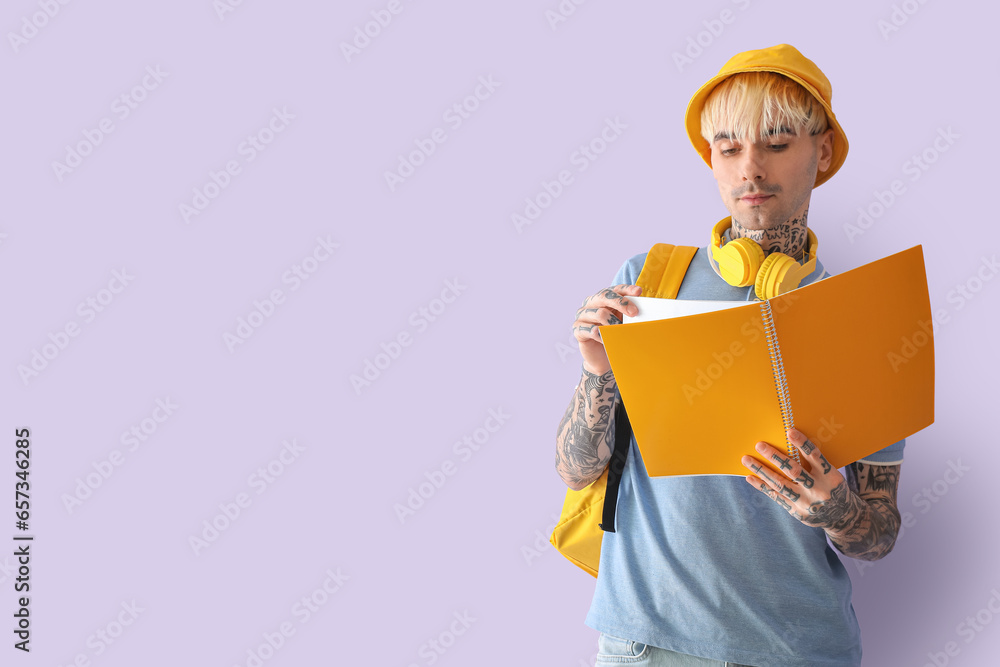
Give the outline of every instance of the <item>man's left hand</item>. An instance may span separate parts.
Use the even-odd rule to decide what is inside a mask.
[[[756,474],[746,476],[746,481],[769,496],[804,524],[838,532],[847,528],[847,524],[858,516],[858,504],[864,504],[863,500],[848,488],[845,477],[827,461],[820,450],[802,432],[791,428],[787,432],[788,440],[800,451],[800,458],[807,461],[810,472],[788,455],[787,451],[782,451],[764,442],[758,442],[755,448],[761,459],[745,455],[741,460],[743,465]],[[762,460],[781,473],[776,473],[763,464]]]

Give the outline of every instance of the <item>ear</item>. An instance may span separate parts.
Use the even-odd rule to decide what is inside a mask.
[[[829,128],[817,137],[818,165],[818,172],[824,172],[829,168],[832,161],[833,153],[833,128]]]

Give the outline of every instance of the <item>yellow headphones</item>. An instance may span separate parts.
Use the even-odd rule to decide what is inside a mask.
[[[785,253],[774,252],[766,257],[762,248],[750,238],[739,238],[722,245],[722,235],[731,225],[731,215],[717,223],[712,231],[711,256],[717,264],[719,273],[728,284],[740,287],[754,285],[757,297],[763,301],[797,288],[802,280],[815,270],[818,241],[812,230],[808,229],[807,245],[805,251],[808,258],[804,265]]]

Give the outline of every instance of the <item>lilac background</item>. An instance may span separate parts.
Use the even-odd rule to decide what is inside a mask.
[[[865,569],[848,560],[865,641],[865,665],[923,665],[955,641],[950,664],[989,665],[1000,649],[1000,621],[963,636],[957,625],[984,608],[1000,585],[993,503],[996,315],[1000,281],[974,282],[992,251],[990,111],[996,107],[995,5],[909,1],[898,31],[879,31],[900,5],[851,1],[837,6],[765,0],[701,4],[585,2],[554,28],[546,16],[559,2],[401,2],[402,11],[349,62],[339,47],[389,2],[245,2],[220,17],[210,0],[150,4],[105,0],[65,4],[26,44],[4,46],[3,214],[0,225],[3,332],[1,498],[13,497],[13,429],[32,428],[32,653],[12,650],[13,556],[0,557],[3,664],[69,665],[80,653],[94,665],[241,665],[285,621],[295,629],[265,665],[430,665],[431,639],[450,644],[437,665],[593,664],[597,633],[583,624],[595,582],[548,547],[547,539],[566,490],[553,471],[554,433],[581,370],[569,326],[582,299],[608,283],[625,259],[659,241],[702,246],[713,222],[726,215],[710,172],[686,141],[681,118],[689,96],[735,52],[788,41],[817,63],[834,82],[834,108],[852,144],[844,169],[814,194],[810,218],[829,269],[839,272],[919,243],[924,245],[932,305],[949,316],[937,329],[937,423],[909,439],[898,504],[915,519],[889,557]],[[231,353],[222,337],[276,287],[286,295],[271,317]],[[510,218],[565,168],[575,179],[534,223],[518,231]],[[204,211],[186,223],[178,210],[231,159],[242,169]],[[237,519],[197,556],[188,541],[241,492],[252,499]],[[437,128],[448,138],[393,192],[383,176]],[[51,166],[107,117],[115,129],[61,182]],[[628,127],[583,173],[570,162],[576,149],[598,135],[609,117]],[[258,496],[247,479],[293,439],[305,450]],[[71,320],[81,329],[37,376],[24,381],[18,371]],[[454,474],[403,523],[393,508],[450,460]],[[313,251],[320,236],[340,245],[295,292],[281,276]],[[123,269],[135,279],[90,323],[76,309]],[[251,163],[237,148],[267,124],[275,107],[295,117]],[[116,449],[125,461],[71,512],[63,500]],[[903,165],[949,127],[959,138],[915,181]],[[292,606],[321,587],[329,569],[350,578],[303,624]],[[180,406],[133,452],[120,435],[153,415],[158,397]],[[402,333],[411,343],[359,393],[350,380]],[[168,76],[123,120],[111,107],[157,66]],[[907,188],[860,236],[848,227],[896,178]],[[481,76],[500,84],[457,129],[442,116],[474,91]],[[144,611],[100,656],[92,638],[134,600]],[[486,425],[491,408],[510,416],[466,461],[452,446]],[[466,287],[423,331],[410,318],[439,297],[449,280]],[[42,9],[36,0],[7,2],[0,23],[6,36]],[[672,57],[700,35],[707,47],[683,68]],[[463,611],[476,620],[450,643],[449,627]],[[931,505],[918,505],[918,494],[935,484],[948,492]],[[952,485],[940,480],[958,460],[970,469]],[[953,290],[970,282],[981,290],[964,300]],[[13,506],[0,508],[13,533]],[[712,24],[728,8],[734,21]]]

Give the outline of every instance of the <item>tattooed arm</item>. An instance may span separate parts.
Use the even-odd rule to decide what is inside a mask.
[[[844,527],[839,530],[826,529],[832,543],[845,555],[864,560],[877,560],[888,554],[893,548],[901,522],[896,499],[900,469],[900,465],[883,466],[860,463],[853,463],[847,469],[848,474],[846,495],[851,499],[850,504],[845,504]]]
[[[601,476],[611,457],[614,443],[614,410],[617,397],[617,389],[613,374],[610,370],[602,375],[593,374],[584,367],[582,377],[559,426],[557,434],[556,469],[563,481],[573,490],[581,490]]]
[[[787,435],[810,466],[810,473],[781,451],[765,443],[758,443],[756,449],[769,463],[780,471],[780,476],[754,457],[745,456],[742,463],[756,474],[747,476],[747,482],[758,488],[804,524],[823,528],[836,548],[845,555],[862,560],[877,560],[888,554],[894,545],[901,521],[896,502],[900,465],[882,466],[857,463],[849,465],[847,479],[826,460],[818,448],[799,431],[790,428]]]
[[[637,308],[626,296],[637,296],[642,290],[635,285],[618,285],[603,290],[587,298],[576,314],[573,330],[583,357],[583,376],[558,427],[555,466],[565,484],[575,490],[582,490],[602,474],[610,459],[614,443],[614,411],[617,394],[617,387],[599,332],[599,326],[622,323],[623,313],[637,315]]]

